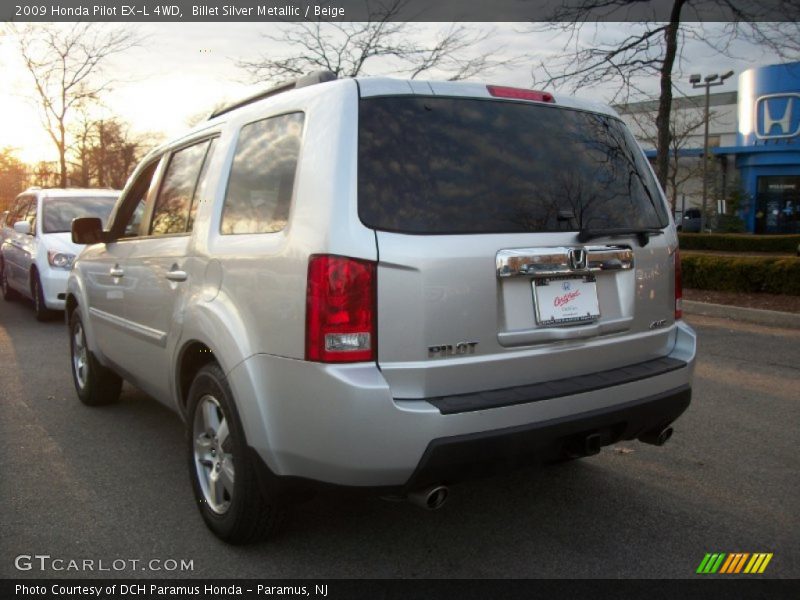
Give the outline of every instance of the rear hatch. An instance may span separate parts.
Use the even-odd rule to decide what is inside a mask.
[[[378,362],[396,398],[422,398],[497,389],[567,378],[639,363],[668,354],[674,342],[674,240],[664,202],[644,156],[625,126],[613,116],[541,102],[454,95],[448,86],[446,96],[433,93],[361,97],[359,113],[359,218],[376,232],[378,255]]]

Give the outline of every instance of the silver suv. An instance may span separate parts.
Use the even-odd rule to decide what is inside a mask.
[[[107,231],[96,218],[73,222],[73,240],[90,244],[78,258],[69,278],[67,304],[74,381],[81,401],[92,406],[117,400],[122,377],[180,413],[187,425],[187,453],[194,493],[206,524],[228,542],[246,542],[269,534],[285,506],[314,487],[344,486],[404,497],[432,509],[444,503],[450,483],[519,466],[596,454],[603,445],[634,439],[660,445],[671,435],[670,425],[689,405],[696,335],[681,319],[681,287],[675,226],[643,152],[611,108],[534,91],[469,83],[334,78],[317,73],[220,110],[188,134],[152,152],[134,172],[114,210]]]

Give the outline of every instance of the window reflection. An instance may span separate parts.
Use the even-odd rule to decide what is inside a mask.
[[[285,227],[289,212],[300,147],[304,115],[298,112],[258,121],[244,126],[240,132],[227,189],[220,230],[224,234],[261,233],[277,232]]]
[[[554,231],[600,228],[666,226],[667,220],[655,184],[639,148],[621,123],[609,116],[525,103],[488,101],[471,99],[387,97],[362,100],[360,105],[359,154],[359,213],[365,224],[380,229],[416,233],[458,233]]]
[[[116,201],[116,196],[103,196],[101,197],[80,197],[58,198],[48,198],[43,201],[43,214],[42,229],[44,233],[71,232],[71,223],[75,218],[88,217],[100,218],[104,228]]]
[[[121,235],[125,238],[138,236],[140,232],[140,225],[148,193],[154,173],[159,163],[159,159],[155,159],[142,170],[131,186],[129,191],[123,200],[120,208],[115,216],[115,222],[114,229],[118,228],[117,223],[125,222]]]
[[[183,233],[188,230],[190,211],[196,185],[209,144],[207,140],[202,143],[187,147],[174,153],[171,158],[164,177],[155,207],[150,231],[152,235]]]

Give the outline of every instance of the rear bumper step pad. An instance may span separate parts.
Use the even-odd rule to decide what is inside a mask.
[[[689,366],[683,361],[668,356],[624,367],[578,376],[522,386],[482,392],[428,398],[424,399],[437,408],[444,415],[490,409],[545,400],[599,390],[660,375]]]

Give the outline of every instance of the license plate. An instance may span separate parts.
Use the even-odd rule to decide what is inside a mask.
[[[598,319],[600,315],[596,286],[596,282],[593,277],[540,279],[532,281],[535,303],[537,324],[544,325],[551,325],[586,322]]]

